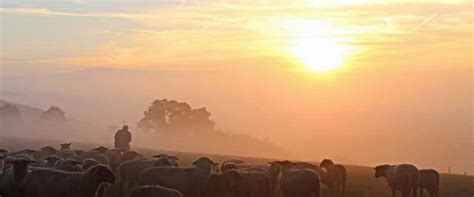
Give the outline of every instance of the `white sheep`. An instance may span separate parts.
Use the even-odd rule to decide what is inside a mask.
[[[55,155],[50,155],[44,158],[43,159],[44,163],[45,162],[43,166],[45,167],[54,168],[54,167],[58,161],[59,161],[63,159]]]
[[[325,159],[320,163],[320,168],[322,168],[326,170],[323,181],[331,190],[336,191],[342,190],[342,196],[343,194],[344,196],[347,177],[347,171],[345,167],[343,165],[339,164],[334,164],[333,160]],[[322,174],[321,172],[320,175]]]
[[[123,193],[128,193],[134,187],[138,186],[140,173],[144,170],[155,166],[172,166],[172,165],[171,161],[167,158],[163,157],[162,158],[151,160],[132,160],[123,162],[119,165],[118,169],[119,175],[119,179],[121,191]]]
[[[97,165],[84,172],[69,172],[52,169],[38,169],[27,175],[25,186],[25,194],[29,197],[51,197],[55,196],[70,197],[94,197],[98,189],[102,182],[113,183],[115,182],[115,177],[109,167],[104,165]]]
[[[420,174],[418,170],[415,166],[408,164],[402,164],[398,165],[379,165],[374,168],[375,172],[375,178],[384,177],[387,181],[388,185],[392,188],[392,196],[395,197],[396,193],[396,190],[399,190],[402,194],[403,197],[410,197],[410,195],[415,196],[418,188],[420,178]]]
[[[82,166],[83,170],[87,170],[92,167],[96,165],[101,164],[96,160],[91,158],[87,158],[89,159],[84,159],[86,160],[82,161]]]
[[[281,182],[281,189],[285,197],[304,196],[311,196],[320,197],[321,193],[321,183],[320,178],[317,172],[311,169],[296,169],[295,166],[296,164],[290,161],[283,161],[277,163],[282,167]]]
[[[424,170],[420,170],[420,193],[422,197],[423,195],[423,191],[425,188],[428,192],[430,197],[438,197],[439,189],[440,176],[438,172],[436,170],[430,169],[422,169]]]
[[[158,154],[160,155],[155,155],[152,157],[157,158],[165,158],[169,159],[170,163],[171,161],[172,166],[177,167],[179,167],[179,162],[178,164],[179,158],[177,156],[164,154]]]
[[[14,197],[23,196],[24,179],[27,175],[29,171],[28,166],[29,164],[35,162],[31,160],[13,158],[9,158],[9,162],[13,165],[4,170],[0,177],[0,196],[7,197]]]
[[[67,160],[60,160],[55,164],[54,168],[59,170],[73,172],[79,172],[83,171],[81,165],[80,167],[81,162],[69,159],[65,159]]]
[[[211,175],[211,171],[216,163],[206,157],[202,157],[193,163],[194,167],[155,167],[149,168],[141,172],[139,180],[141,186],[148,185],[159,185],[170,188],[175,189],[179,191],[186,197],[198,197],[202,196],[206,188]]]

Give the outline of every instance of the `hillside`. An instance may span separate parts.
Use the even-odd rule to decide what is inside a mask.
[[[372,167],[362,166],[346,165],[348,172],[347,192],[345,197],[391,197],[391,192],[384,179],[375,179],[373,173]],[[442,174],[441,176],[440,197],[469,197],[474,195],[474,176],[469,176]],[[268,158],[242,157],[227,155],[218,155],[197,153],[181,152],[151,149],[141,148],[136,148],[134,149],[148,157],[160,153],[164,153],[176,155],[180,158],[180,163],[184,165],[189,165],[198,158],[205,155],[216,161],[221,163],[226,160],[231,159],[241,159],[251,164],[262,163],[272,160]],[[6,148],[12,150],[16,150],[28,148],[36,149],[46,145],[58,146],[61,141],[53,140],[43,140],[19,138],[0,138],[0,148]],[[90,149],[99,145],[97,144],[73,142],[73,149]],[[327,196],[326,190],[323,190],[323,196]]]

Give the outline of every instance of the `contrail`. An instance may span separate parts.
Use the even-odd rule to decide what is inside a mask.
[[[417,30],[430,21],[434,18],[440,14],[438,13],[434,13],[434,14],[427,18],[417,25],[412,29],[413,31]]]

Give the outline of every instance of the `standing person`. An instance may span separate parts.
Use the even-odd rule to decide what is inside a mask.
[[[118,130],[115,135],[115,147],[116,149],[120,149],[124,151],[129,151],[130,149],[130,143],[132,139],[132,136],[127,125],[124,125],[122,129]]]

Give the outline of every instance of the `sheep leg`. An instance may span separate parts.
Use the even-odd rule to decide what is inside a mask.
[[[411,193],[411,189],[410,188],[406,188],[402,190],[402,197],[410,197]]]
[[[434,192],[430,191],[429,192],[430,197],[434,197]]]
[[[344,197],[345,193],[345,182],[343,182],[342,185],[342,196]]]
[[[392,187],[392,197],[396,197],[396,192],[395,188]]]
[[[412,191],[412,196],[415,197],[417,196],[418,186],[413,186]]]

